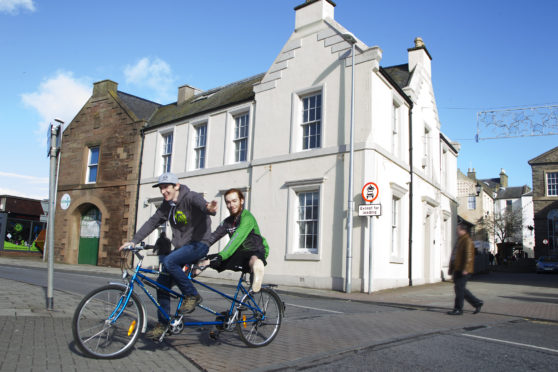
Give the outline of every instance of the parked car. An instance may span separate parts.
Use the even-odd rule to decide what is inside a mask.
[[[538,273],[549,272],[558,272],[558,256],[540,256],[536,263],[536,272]]]

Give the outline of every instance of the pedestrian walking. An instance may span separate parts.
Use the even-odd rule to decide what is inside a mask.
[[[463,311],[464,299],[474,307],[473,315],[479,313],[484,303],[473,295],[466,287],[467,282],[474,270],[474,245],[472,240],[469,235],[465,226],[460,223],[457,227],[458,241],[452,252],[449,267],[449,274],[453,276],[455,296],[454,309],[448,312],[449,315],[462,315]]]

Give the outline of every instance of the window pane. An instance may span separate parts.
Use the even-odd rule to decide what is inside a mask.
[[[298,207],[298,222],[297,220],[299,235],[299,249],[309,249],[314,250],[318,248],[318,222],[319,192],[300,192],[298,195],[299,206]]]
[[[552,173],[547,173],[547,195],[550,196],[558,196],[558,172],[550,172]]]
[[[91,148],[90,151],[90,160],[89,165],[98,164],[99,152],[99,148],[97,147],[95,148]]]
[[[97,166],[92,166],[90,167],[89,168],[89,175],[88,182],[93,183],[97,182],[96,181],[97,175]]]

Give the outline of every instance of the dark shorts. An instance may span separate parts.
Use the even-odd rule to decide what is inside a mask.
[[[243,250],[237,250],[233,255],[226,260],[222,261],[221,265],[218,267],[212,267],[219,272],[226,270],[250,272],[249,262],[252,256],[255,256],[262,260],[265,266],[267,264],[265,258],[265,252],[261,251]],[[209,255],[208,258],[214,257],[216,255]]]

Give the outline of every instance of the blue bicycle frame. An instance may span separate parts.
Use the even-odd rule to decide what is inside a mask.
[[[124,310],[134,290],[134,284],[138,284],[168,322],[171,322],[172,318],[160,305],[154,296],[149,292],[144,283],[159,290],[167,292],[170,296],[179,300],[174,316],[176,318],[184,300],[184,296],[180,293],[172,290],[143,274],[170,275],[167,273],[141,267],[143,256],[136,251],[135,253],[139,261],[129,281],[126,296],[122,298],[109,318],[113,322],[117,319]],[[239,278],[234,296],[226,294],[203,283],[191,277],[191,268],[187,273],[188,278],[194,283],[200,285],[209,290],[232,302],[226,316],[230,318],[235,312],[235,306],[255,311],[263,317],[260,320],[265,320],[265,315],[249,292],[242,284],[244,280],[244,272]],[[183,322],[183,326],[222,325],[224,321],[201,321],[199,322]],[[223,316],[223,314],[218,312],[203,304],[198,304],[197,306],[210,313],[217,316]],[[258,319],[250,318],[251,319],[235,320],[235,323],[249,323],[258,321]],[[247,295],[250,303],[240,301],[239,294],[243,297]]]

